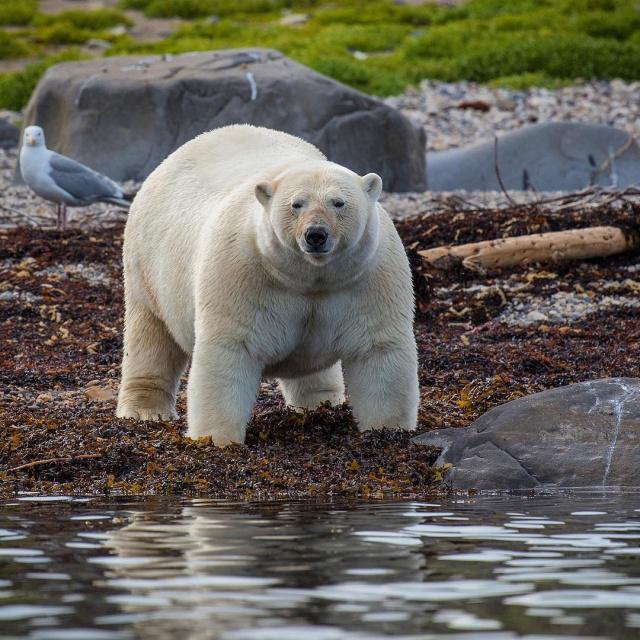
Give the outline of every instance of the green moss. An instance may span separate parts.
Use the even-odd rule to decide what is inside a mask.
[[[28,50],[24,43],[11,34],[4,31],[0,31],[0,59],[21,57],[28,54]]]
[[[35,17],[30,28],[25,30],[22,34],[26,39],[47,45],[75,45],[85,43],[92,38],[115,39],[107,30],[118,25],[130,26],[131,22],[121,11],[110,9],[99,9],[90,11],[75,10],[62,12],[57,14],[40,14]]]
[[[131,22],[121,11],[114,9],[98,9],[89,11],[77,10],[66,11],[55,14],[41,14],[34,20],[35,26],[67,25],[71,25],[77,29],[83,29],[89,31],[99,31],[120,25],[130,26]]]
[[[60,21],[47,26],[39,28],[34,34],[34,39],[41,43],[62,45],[63,44],[83,44],[96,35],[94,32],[86,29],[79,29],[70,22]]]
[[[212,15],[225,16],[247,14],[265,13],[290,7],[296,4],[312,4],[310,3],[297,3],[285,0],[124,0],[121,4],[125,7],[144,11],[147,16],[154,17],[177,17],[188,19],[204,17]]]
[[[532,37],[510,37],[500,40],[495,40],[491,43],[484,43],[481,47],[473,46],[457,59],[454,69],[454,79],[464,78],[481,82],[486,82],[498,77],[526,73],[541,73],[553,78],[591,79],[596,78],[619,78],[631,80],[637,77],[640,67],[640,47],[636,45],[602,40],[579,35],[568,34],[563,36],[555,35]]]
[[[496,87],[505,87],[516,90],[524,90],[533,87],[543,87],[555,89],[566,86],[573,81],[569,79],[553,78],[544,73],[538,72],[530,72],[495,78],[486,84]]]
[[[138,53],[170,53],[238,47],[267,47],[277,49],[296,60],[363,91],[379,95],[394,94],[426,78],[450,81],[472,80],[524,88],[531,85],[556,86],[579,79],[620,77],[629,80],[640,79],[640,4],[635,0],[472,0],[455,7],[445,7],[430,3],[415,5],[398,4],[393,0],[121,0],[120,7],[141,10],[150,16],[182,17],[185,25],[162,41],[139,43],[129,36],[114,37],[106,30],[127,20],[119,10],[73,11],[50,16],[37,15],[26,29],[0,41],[0,55],[17,56],[21,44],[28,48],[39,42],[43,47],[85,43],[91,36],[110,40],[115,44],[106,55]],[[301,25],[282,25],[281,19],[285,10],[309,14],[309,19]],[[217,15],[218,21],[202,19]]]
[[[38,8],[38,4],[37,0],[2,0],[0,3],[0,25],[16,25],[23,26],[29,24],[36,14]]]
[[[0,74],[0,108],[19,110],[26,105],[38,81],[49,67],[60,62],[81,59],[81,55],[77,50],[71,49],[62,54],[54,56],[49,56],[35,63],[29,65],[22,70],[18,72]]]

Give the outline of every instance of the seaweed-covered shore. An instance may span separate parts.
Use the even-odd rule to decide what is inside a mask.
[[[438,451],[410,444],[410,433],[385,431],[359,434],[348,408],[323,408],[302,415],[286,409],[274,385],[265,382],[248,431],[246,445],[218,449],[208,441],[183,438],[185,417],[171,423],[142,423],[114,418],[122,330],[121,224],[109,229],[70,230],[64,233],[34,229],[0,229],[0,494],[9,495],[17,491],[93,493],[182,493],[241,498],[404,495],[418,497],[435,491],[444,471],[432,468]],[[492,406],[546,388],[603,376],[640,376],[640,252],[598,260],[530,266],[481,274],[458,268],[443,272],[423,265],[415,252],[421,248],[598,224],[616,224],[632,232],[638,228],[639,206],[628,204],[617,208],[603,207],[575,212],[542,211],[534,206],[514,209],[430,213],[396,222],[413,264],[419,308],[415,327],[419,350],[422,397],[419,432],[445,426],[464,427]],[[178,409],[184,417],[185,399],[182,391]]]

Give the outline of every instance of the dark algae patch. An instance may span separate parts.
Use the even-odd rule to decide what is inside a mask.
[[[122,330],[121,227],[99,230],[59,232],[27,229],[0,230],[0,493],[7,495],[23,490],[92,494],[159,493],[248,498],[347,496],[424,496],[436,490],[443,471],[432,467],[438,451],[410,444],[410,433],[386,431],[359,434],[348,407],[324,408],[302,414],[288,410],[273,384],[263,384],[244,445],[219,449],[205,439],[196,441],[183,437],[185,421],[146,423],[114,418],[114,400],[118,381]],[[419,432],[447,426],[464,427],[491,407],[526,394],[568,383],[607,376],[640,376],[640,261],[638,253],[584,262],[537,265],[480,274],[455,265],[446,271],[424,266],[415,251],[440,245],[602,224],[615,224],[635,233],[640,207],[627,205],[617,210],[605,207],[577,212],[549,212],[532,207],[490,211],[452,211],[419,216],[396,223],[413,262],[418,302],[417,335],[422,393]],[[177,407],[182,417],[186,410],[183,390]]]

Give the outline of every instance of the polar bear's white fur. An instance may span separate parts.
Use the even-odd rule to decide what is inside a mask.
[[[383,183],[375,173],[363,177],[329,161],[314,146],[282,132],[236,124],[201,135],[175,151],[147,179],[133,203],[126,227],[124,247],[125,305],[124,353],[117,416],[149,420],[175,418],[175,399],[180,376],[192,355],[187,394],[189,437],[211,436],[216,444],[242,442],[262,376],[277,378],[288,406],[311,408],[327,400],[334,404],[344,401],[344,376],[353,412],[361,430],[383,427],[415,428],[418,403],[417,357],[413,328],[414,299],[407,256],[390,218],[377,202]]]

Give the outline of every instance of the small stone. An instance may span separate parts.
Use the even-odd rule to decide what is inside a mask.
[[[105,50],[111,48],[111,43],[101,39],[93,38],[88,40],[86,44],[87,48],[95,50]]]
[[[101,402],[112,402],[115,400],[116,396],[115,392],[109,387],[103,386],[91,386],[85,389],[85,393],[86,397],[90,400]]]
[[[309,20],[310,16],[307,14],[291,13],[287,13],[279,21],[280,25],[285,26],[296,26],[304,24]]]
[[[538,311],[530,311],[526,316],[526,323],[531,324],[537,322],[544,322],[549,320],[548,316]]]
[[[127,32],[127,27],[123,25],[116,25],[108,30],[108,33],[115,36],[121,36],[126,34]]]

